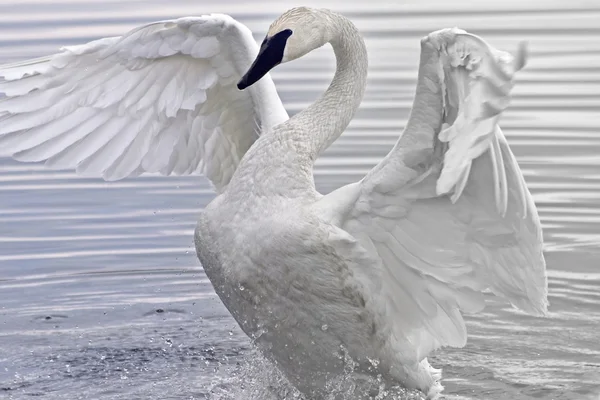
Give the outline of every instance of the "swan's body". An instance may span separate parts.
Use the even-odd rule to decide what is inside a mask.
[[[220,15],[150,24],[124,36],[81,46],[49,58],[0,68],[1,88],[10,98],[1,103],[0,147],[26,161],[48,160],[53,167],[78,167],[78,171],[116,179],[146,171],[166,173],[203,173],[213,182],[219,194],[200,215],[195,237],[198,256],[216,291],[241,327],[279,367],[299,390],[316,400],[326,396],[326,382],[344,373],[343,351],[357,363],[355,374],[381,375],[385,381],[419,389],[434,399],[441,390],[439,371],[430,367],[425,357],[440,346],[464,346],[467,332],[460,312],[477,312],[484,307],[483,291],[489,290],[530,313],[545,314],[547,288],[540,222],[520,170],[496,122],[507,104],[513,75],[523,63],[487,46],[482,40],[457,29],[434,32],[422,41],[421,63],[414,107],[405,130],[394,149],[364,179],[323,196],[315,190],[312,173],[314,160],[347,128],[365,90],[367,59],[364,43],[353,24],[331,11],[300,8],[288,11],[272,25],[254,65],[250,65],[258,50],[248,29],[229,17]],[[275,65],[297,58],[326,43],[333,44],[338,68],[330,88],[316,103],[289,120],[266,72]],[[87,72],[79,82],[68,77],[83,70]]]

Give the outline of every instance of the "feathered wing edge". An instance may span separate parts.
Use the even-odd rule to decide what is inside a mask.
[[[495,201],[496,207],[502,216],[506,215],[508,196],[504,158],[500,148],[501,133],[498,123],[502,113],[509,104],[514,81],[514,74],[524,67],[527,57],[526,42],[521,42],[516,55],[494,49],[480,38],[456,28],[450,30],[455,36],[454,42],[442,51],[442,67],[445,78],[443,92],[445,119],[445,127],[437,138],[449,145],[444,157],[444,165],[436,186],[437,194],[453,192],[450,198],[455,203],[466,186],[473,160],[486,151],[490,151],[493,172]],[[527,217],[526,187],[520,184],[518,189],[523,205],[523,218]]]
[[[247,27],[225,15],[211,15],[157,22],[139,27],[121,37],[105,38],[82,45],[63,48],[60,53],[48,57],[0,66],[0,91],[8,96],[0,101],[0,152],[25,162],[45,161],[46,166],[56,169],[76,169],[79,174],[116,180],[146,172],[183,175],[197,173],[207,176],[219,191],[225,188],[242,157],[257,137],[257,120],[261,126],[281,122],[288,118],[269,76],[247,91],[239,91],[235,84],[258,52],[258,47]]]

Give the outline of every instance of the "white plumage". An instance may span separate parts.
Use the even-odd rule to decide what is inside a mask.
[[[259,50],[249,29],[224,14],[152,23],[135,29],[121,37],[105,38],[82,45],[63,48],[61,52],[52,56],[0,67],[0,90],[8,96],[0,104],[0,155],[11,155],[19,161],[44,161],[48,167],[58,169],[77,169],[78,173],[90,176],[101,176],[107,180],[116,180],[146,172],[181,175],[199,173],[207,176],[219,191],[226,186],[241,158],[258,137],[261,126],[272,126],[287,120],[287,115],[268,76],[248,92],[239,91],[235,85]]]
[[[327,381],[345,373],[337,351],[342,346],[357,363],[356,374],[382,375],[386,382],[419,389],[434,399],[441,390],[439,371],[430,367],[425,357],[442,346],[464,346],[468,337],[461,313],[480,311],[485,305],[483,294],[488,290],[526,311],[541,316],[547,311],[547,284],[540,223],[534,204],[517,163],[497,123],[508,103],[515,73],[525,64],[524,47],[516,57],[493,48],[480,38],[455,28],[434,32],[423,39],[416,97],[408,124],[391,152],[361,180],[323,196],[315,190],[312,172],[314,161],[347,127],[361,101],[366,84],[367,62],[365,44],[351,21],[328,10],[292,8],[270,26],[268,38],[288,30],[292,32],[279,56],[286,63],[330,42],[337,57],[337,72],[329,89],[312,105],[289,120],[268,75],[242,92],[235,86],[259,51],[248,29],[225,14],[158,22],[140,27],[121,37],[102,39],[85,45],[66,48],[54,56],[0,67],[0,90],[8,97],[0,102],[0,151],[23,161],[43,161],[52,168],[76,168],[79,173],[115,180],[149,171],[167,174],[205,174],[220,193],[201,214],[196,232],[197,254],[218,294],[242,328],[299,390],[315,399],[324,398]]]

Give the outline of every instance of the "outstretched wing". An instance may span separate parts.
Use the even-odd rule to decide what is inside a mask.
[[[417,94],[407,127],[393,150],[361,181],[341,188],[323,197],[318,206],[322,216],[354,236],[357,247],[369,253],[367,260],[349,263],[357,278],[363,285],[368,306],[379,319],[379,329],[387,339],[384,349],[397,351],[396,356],[409,365],[424,358],[433,350],[442,346],[464,346],[467,335],[461,312],[477,312],[484,307],[484,292],[489,291],[508,300],[514,305],[534,314],[544,314],[547,309],[547,281],[542,246],[542,232],[536,209],[517,163],[497,123],[503,109],[507,106],[514,72],[523,65],[523,60],[492,49],[481,39],[456,29],[435,32],[423,40]]]
[[[495,190],[495,203],[502,215],[506,214],[508,190],[503,156],[500,143],[504,137],[498,125],[501,113],[508,105],[513,84],[513,75],[524,66],[526,57],[525,47],[522,43],[516,58],[507,53],[496,50],[480,38],[457,29],[441,31],[439,35],[456,35],[457,39],[442,54],[441,62],[444,73],[443,87],[445,123],[449,125],[439,134],[438,139],[449,144],[448,149],[444,155],[443,168],[437,183],[437,194],[447,193],[455,189],[451,199],[455,202],[460,196],[468,179],[472,161],[489,150],[492,162]],[[527,191],[526,186],[514,188],[524,197]],[[525,207],[526,202],[523,197],[521,202]],[[528,212],[524,206],[523,213]]]
[[[247,91],[238,91],[236,84],[258,53],[258,47],[249,29],[229,16],[217,14],[158,22],[142,26],[121,37],[105,38],[82,45],[63,48],[60,53],[47,57],[9,65],[0,66],[0,91],[7,96],[0,101],[0,155],[9,155],[20,161],[44,161],[48,167],[58,169],[76,169],[80,174],[114,180],[149,172],[180,175],[198,173],[207,176],[220,192],[227,185],[241,158],[256,139],[261,127],[269,128],[286,120],[287,116],[271,79],[267,76]]]

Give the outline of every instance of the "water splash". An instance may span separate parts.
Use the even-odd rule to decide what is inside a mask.
[[[209,390],[208,399],[215,400],[308,400],[292,386],[283,374],[254,347],[229,378],[219,381]],[[408,390],[400,387],[387,387],[380,376],[370,376],[357,372],[358,364],[350,356],[344,347],[340,347],[340,357],[344,362],[344,373],[338,377],[327,382],[325,390],[327,394],[324,400],[354,400],[358,399],[373,400],[421,400],[425,398],[421,392]],[[373,361],[374,366],[377,361]]]

